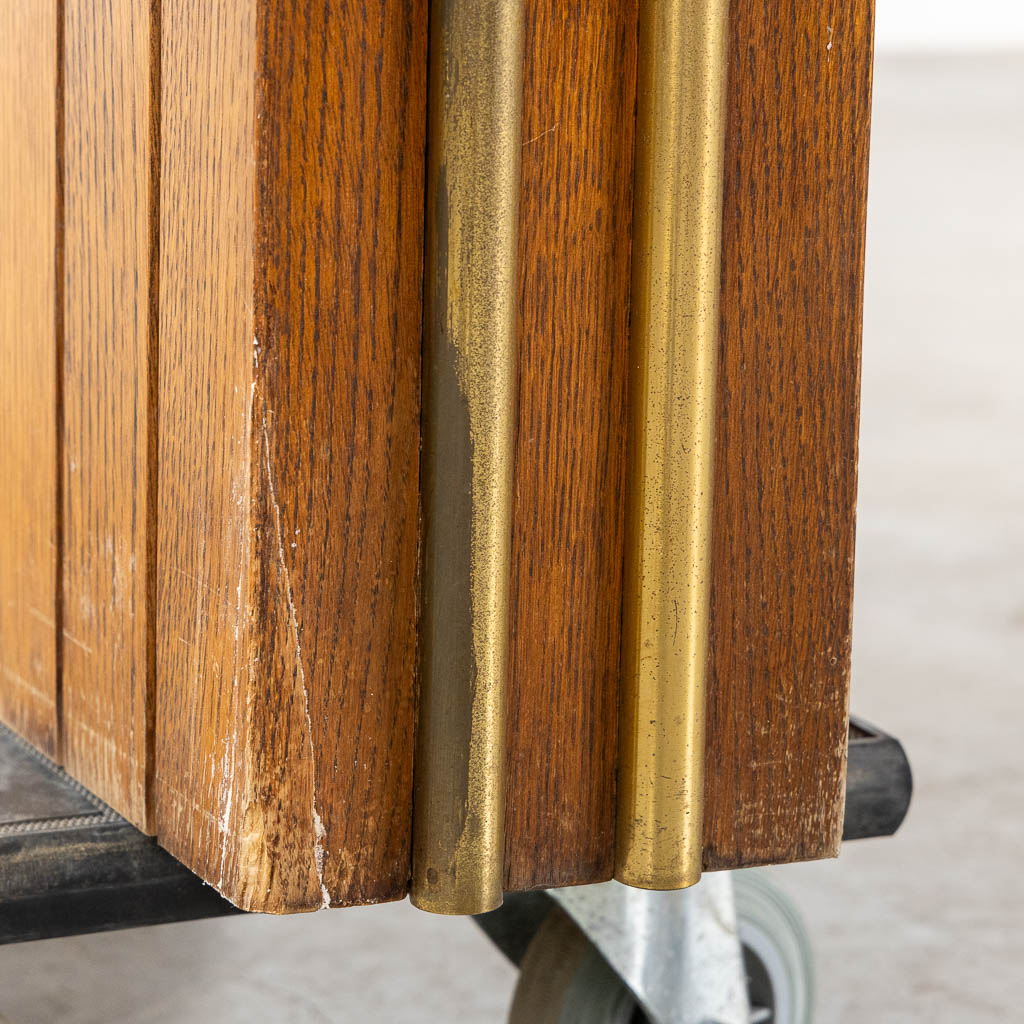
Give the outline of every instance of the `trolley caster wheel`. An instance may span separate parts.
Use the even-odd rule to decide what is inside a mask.
[[[633,993],[567,913],[556,906],[547,916],[526,950],[508,1018],[510,1024],[654,1024]],[[812,1024],[814,993],[813,958],[809,939],[797,909],[788,898],[756,871],[741,871],[733,875],[739,933],[742,943],[751,1009],[750,1024]]]
[[[733,873],[738,926],[746,969],[753,1024],[813,1024],[815,989],[813,954],[811,943],[799,911],[791,899],[766,879],[764,871],[744,870]]]
[[[510,1024],[648,1024],[649,1019],[630,990],[568,914],[556,905],[549,913],[533,938],[521,963],[519,979],[514,993],[508,1020]]]

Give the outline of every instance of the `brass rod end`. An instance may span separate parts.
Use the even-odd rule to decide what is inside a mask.
[[[644,0],[640,3],[634,217],[629,452],[616,862],[615,878],[640,888],[673,889],[693,885],[701,875],[704,784],[705,684],[709,615],[714,431],[728,20],[728,0]]]
[[[505,739],[508,656],[510,555],[517,364],[516,336],[516,267],[520,179],[523,36],[523,0],[485,0],[472,4],[433,4],[428,152],[422,483],[423,516],[423,610],[421,624],[421,684],[414,787],[412,902],[424,910],[449,914],[476,914],[498,907],[502,901]]]

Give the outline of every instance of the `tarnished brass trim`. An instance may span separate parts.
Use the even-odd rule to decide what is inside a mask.
[[[486,0],[472,4],[441,0],[432,5],[428,153],[422,484],[424,522],[421,687],[415,771],[412,902],[422,909],[447,914],[470,914],[491,910],[501,904],[513,451],[517,373],[515,288],[520,175],[523,38],[523,0]]]
[[[615,878],[632,885],[655,889],[683,888],[698,881],[701,871],[704,782],[705,686],[709,613],[715,390],[720,262],[728,0],[641,0],[639,30],[630,379],[630,438],[616,861]]]

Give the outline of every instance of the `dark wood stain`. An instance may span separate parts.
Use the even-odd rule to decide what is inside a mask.
[[[595,881],[611,877],[614,833],[614,791],[623,531],[622,514],[629,300],[636,33],[636,4],[563,6],[531,0],[527,8],[520,245],[520,387],[512,553],[512,630],[507,757],[505,884],[509,890]]]
[[[842,827],[851,637],[862,291],[872,56],[872,0],[846,0],[823,8],[790,0],[776,4],[740,0],[732,4],[724,201],[722,293],[707,768],[706,865],[721,868],[824,857],[837,853]]]
[[[258,566],[278,566],[283,549],[294,604],[292,632],[267,631],[266,657],[275,657],[279,639],[289,651],[300,634],[309,720],[298,725],[299,746],[310,741],[316,760],[312,791],[326,830],[324,883],[339,904],[403,896],[409,875],[415,652],[415,583],[417,558],[422,261],[427,29],[425,1],[340,6],[319,1],[260,4],[259,29],[256,332],[267,355],[257,392],[265,402],[269,473],[254,473],[254,485],[279,506],[280,536],[265,519],[255,535]],[[273,733],[279,675],[270,673],[265,701],[256,702],[267,724],[255,734]]]

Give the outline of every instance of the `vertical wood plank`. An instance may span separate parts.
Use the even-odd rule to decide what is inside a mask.
[[[182,0],[164,3],[160,311],[160,517],[158,566],[156,814],[162,843],[242,907],[275,911],[398,898],[408,885],[414,680],[426,35],[426,5],[421,0],[378,7],[256,0],[225,16]]]
[[[147,664],[148,477],[151,422],[148,389],[150,363],[149,297],[151,103],[150,0],[118,0],[98,5],[88,0],[65,0],[65,148],[63,165],[65,210],[63,510],[63,724],[65,765],[79,780],[140,827],[150,828],[146,805],[150,710]]]
[[[250,448],[255,358],[252,309],[255,172],[255,2],[238,3],[232,11],[182,0],[164,0],[162,8],[159,335],[159,508],[157,550],[156,709],[154,799],[155,821],[161,843],[220,890],[233,889],[245,857],[239,840],[248,785],[248,739],[244,719],[257,652],[249,649]]]
[[[520,251],[520,397],[513,542],[512,642],[507,753],[506,888],[513,889],[597,881],[611,876],[614,839],[614,793],[622,563],[622,513],[627,372],[637,4],[571,6],[532,0],[527,5]]]
[[[299,763],[309,755],[310,793],[278,819],[286,830],[309,814],[306,842],[322,852],[320,891],[333,903],[369,902],[403,896],[409,879],[415,668],[424,166],[426,106],[427,4],[422,0],[337,7],[328,0],[284,0],[260,6],[256,310],[262,372],[253,422],[257,626],[263,635],[264,677],[252,719],[256,735],[277,734]],[[255,765],[257,786],[272,786],[277,766],[270,760]]]
[[[0,717],[51,757],[58,755],[57,609],[57,459],[56,303],[57,117],[57,6],[54,0],[27,0],[0,5],[0,444]]]
[[[834,856],[841,839],[850,660],[862,291],[872,56],[872,0],[845,0],[826,6],[737,0],[732,4],[723,239],[719,393],[710,698],[708,728],[705,860],[709,868]]]

